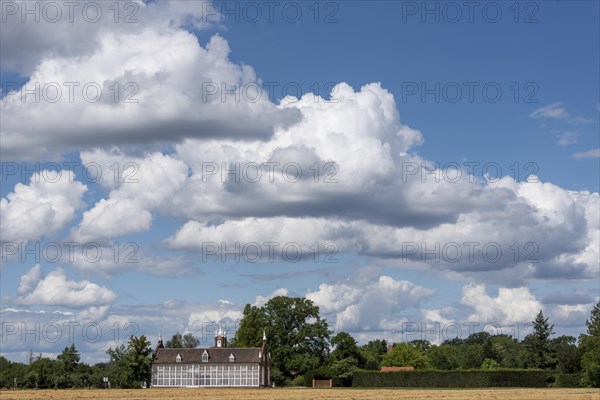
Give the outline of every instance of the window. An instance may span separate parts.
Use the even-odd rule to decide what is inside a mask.
[[[235,362],[235,356],[231,353],[229,357],[229,362]]]
[[[205,350],[203,354],[202,355],[202,362],[208,362],[209,356],[207,351]]]
[[[179,354],[177,354],[176,358],[176,362],[179,363],[182,361],[181,355]]]

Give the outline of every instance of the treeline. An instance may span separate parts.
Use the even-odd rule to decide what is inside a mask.
[[[600,302],[593,308],[590,320],[586,320],[587,334],[580,335],[579,339],[569,336],[554,337],[554,327],[540,311],[533,321],[533,332],[520,341],[508,335],[491,335],[486,332],[473,333],[466,338],[453,338],[437,346],[425,340],[415,340],[408,343],[396,343],[389,349],[386,339],[373,340],[360,347],[349,333],[340,332],[331,337],[324,319],[320,318],[318,308],[309,300],[301,298],[275,297],[261,307],[247,305],[233,343],[237,346],[259,346],[262,327],[267,327],[266,332],[272,354],[272,380],[279,385],[310,385],[313,378],[333,379],[336,386],[351,386],[354,372],[361,370],[377,371],[383,366],[411,366],[418,370],[495,370],[516,369],[539,370],[571,377],[575,375],[582,386],[600,387]]]
[[[359,347],[351,336],[342,332],[332,338],[332,344],[338,344],[326,364],[314,371],[309,371],[304,377],[307,385],[313,377],[332,379],[339,386],[352,386],[352,374],[358,370],[379,370],[380,367],[411,366],[416,370],[433,371],[471,371],[475,370],[500,372],[510,370],[545,371],[550,382],[559,385],[600,387],[600,302],[593,310],[591,319],[586,322],[588,328],[587,333],[580,335],[579,340],[571,336],[552,337],[554,328],[540,310],[533,322],[533,332],[520,341],[508,335],[492,335],[486,332],[473,333],[466,338],[454,338],[446,341],[440,345],[435,345],[425,340],[416,340],[406,343],[395,343],[389,350],[385,340],[376,340]],[[488,379],[490,375],[466,374],[474,376],[481,381],[481,377]],[[420,374],[410,378],[434,375],[436,374]],[[395,379],[391,374],[386,378]]]
[[[147,382],[150,375],[150,370],[152,349],[149,341],[143,335],[139,337],[132,336],[129,340],[127,346],[123,344],[114,348],[108,348],[107,353],[109,361],[90,365],[80,362],[80,355],[74,344],[69,347],[65,347],[55,360],[39,356],[27,364],[12,362],[0,356],[0,388],[39,389],[90,388],[99,388],[108,386],[104,381],[105,377],[109,378],[110,387],[123,388],[140,388],[142,382]]]
[[[271,379],[278,386],[299,386],[310,385],[313,378],[334,379],[334,386],[352,386],[354,374],[359,371],[377,371],[383,366],[412,366],[418,371],[495,371],[502,377],[503,371],[513,371],[511,376],[520,371],[528,371],[535,375],[534,371],[543,371],[546,376],[556,376],[557,385],[567,382],[571,386],[583,386],[600,387],[600,303],[596,304],[586,325],[588,331],[577,338],[569,336],[554,337],[554,327],[540,311],[533,321],[533,332],[520,341],[508,335],[491,335],[486,332],[473,333],[466,338],[455,338],[436,345],[424,340],[415,340],[408,343],[396,343],[390,346],[385,339],[372,340],[360,347],[350,333],[330,331],[326,320],[319,315],[319,308],[309,299],[280,296],[271,299],[261,307],[247,305],[235,336],[230,343],[230,347],[259,347],[265,330],[271,355]],[[152,348],[145,336],[138,337],[132,336],[127,344],[107,349],[108,361],[91,366],[80,362],[80,356],[74,345],[65,349],[55,360],[40,357],[29,364],[13,363],[0,356],[0,388],[69,388],[102,387],[104,377],[108,377],[112,388],[139,388],[143,382],[149,382]],[[165,343],[168,348],[193,348],[199,346],[199,340],[189,333],[183,335],[177,332]],[[481,381],[493,375],[469,374]]]

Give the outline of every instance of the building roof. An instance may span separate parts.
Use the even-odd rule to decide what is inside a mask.
[[[235,358],[235,363],[258,363],[262,360],[259,356],[262,348],[214,348],[159,348],[154,356],[153,364],[177,364],[176,360],[178,353],[181,357],[181,364],[202,364],[202,356],[205,351],[209,354],[208,363],[230,363],[229,358],[232,353]]]

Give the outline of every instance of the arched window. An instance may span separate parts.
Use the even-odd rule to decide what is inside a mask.
[[[208,362],[209,356],[207,351],[205,350],[203,354],[202,355],[202,362]]]
[[[182,361],[182,358],[180,354],[177,354],[176,358],[176,362],[179,363]]]
[[[235,362],[235,357],[232,352],[229,357],[229,362]]]

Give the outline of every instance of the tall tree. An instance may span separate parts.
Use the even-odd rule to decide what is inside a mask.
[[[586,320],[587,329],[589,336],[600,337],[600,302],[598,302],[591,311],[591,315],[589,320]]]
[[[150,370],[152,349],[151,344],[144,335],[137,337],[132,335],[129,340],[128,347],[128,361],[131,373],[130,376],[133,387],[139,387],[139,383],[144,382],[148,382],[150,378]]]
[[[331,344],[336,347],[331,354],[331,358],[335,360],[339,360],[347,358],[352,358],[357,361],[357,365],[361,363],[362,359],[362,355],[359,351],[356,340],[349,334],[346,332],[340,332],[331,338]]]
[[[72,373],[75,369],[80,360],[80,356],[74,344],[69,347],[65,347],[62,353],[57,356],[57,360],[61,362],[62,369],[66,373]]]
[[[272,365],[280,370],[283,376],[287,378],[292,378],[315,368],[323,363],[329,354],[329,345],[330,333],[326,320],[320,317],[319,308],[310,299],[295,297],[278,296],[269,300],[263,307],[266,322],[268,327],[266,331],[268,340],[272,350]]]
[[[115,387],[126,388],[130,387],[129,377],[130,377],[129,353],[127,348],[123,343],[113,349],[111,346],[106,352],[109,357],[109,362],[106,369],[107,375],[111,383]]]
[[[242,318],[240,322],[234,338],[231,344],[234,347],[257,347],[261,345],[263,332],[267,326],[264,308],[247,304],[244,309]]]
[[[130,337],[127,347],[123,344],[114,348],[110,348],[106,351],[110,358],[108,369],[110,380],[112,385],[123,388],[139,388],[141,382],[148,382],[150,378],[150,370],[152,349],[150,343],[144,335],[139,337],[133,336]]]
[[[80,360],[80,356],[73,343],[70,347],[65,347],[62,353],[56,357],[59,362],[60,362],[62,375],[62,379],[59,379],[58,386],[67,387],[72,387],[74,382],[71,375],[75,370]]]
[[[550,336],[554,333],[553,329],[554,325],[549,323],[549,317],[544,318],[543,310],[540,310],[533,322],[533,332],[525,337],[523,343],[529,357],[528,364],[529,367],[545,369],[551,367],[554,361],[551,353],[550,340]]]
[[[272,356],[272,379],[276,384],[280,384],[308,371],[312,370],[323,364],[328,356],[330,332],[326,320],[320,317],[318,307],[310,300],[303,298],[293,298],[285,296],[278,296],[271,299],[262,307],[246,305],[243,316],[234,340],[234,345],[238,347],[257,346],[262,343],[263,328],[265,329]]]
[[[582,334],[579,339],[579,348],[582,355],[581,363],[582,371],[582,378],[581,382],[586,386],[596,387],[600,387],[600,302],[598,302],[591,311],[590,319],[586,321],[588,335]]]

